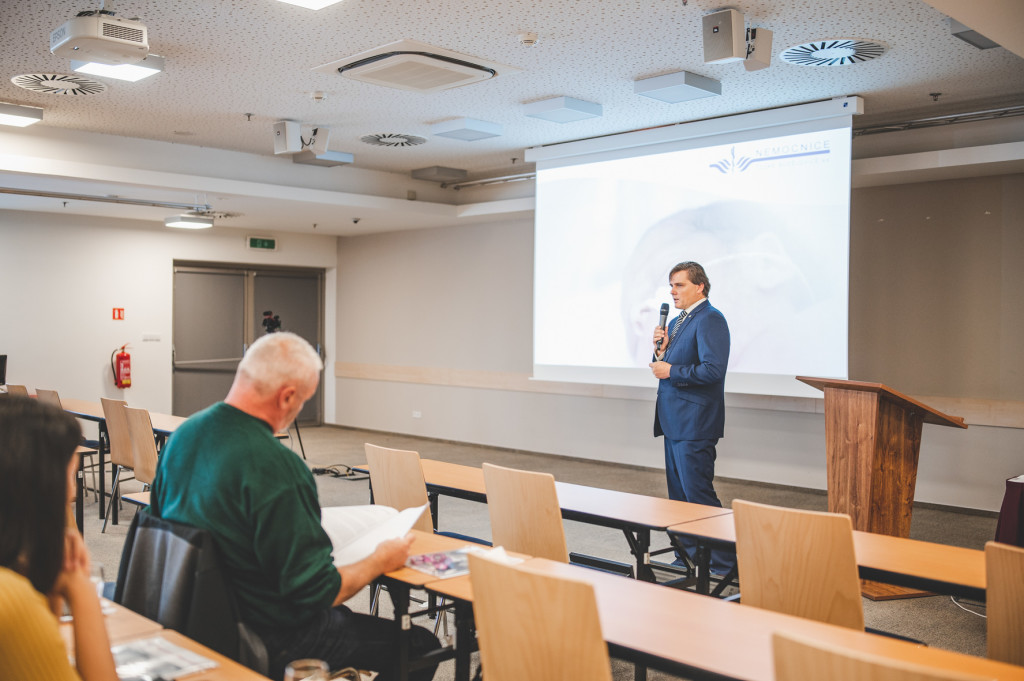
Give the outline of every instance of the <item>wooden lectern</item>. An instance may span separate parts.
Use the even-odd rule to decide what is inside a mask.
[[[801,381],[824,392],[826,432],[828,511],[850,515],[854,529],[902,537],[909,537],[923,423],[963,428],[968,428],[962,417],[949,416],[879,383],[806,377],[796,377]],[[917,595],[904,589],[863,581],[863,594],[874,599],[896,598]]]

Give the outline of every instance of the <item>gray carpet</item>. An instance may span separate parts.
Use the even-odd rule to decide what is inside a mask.
[[[302,438],[309,466],[364,464],[363,442],[419,451],[422,457],[470,465],[486,462],[552,473],[558,480],[655,496],[666,497],[663,471],[350,429],[324,427],[302,429]],[[985,619],[960,608],[945,595],[883,602],[863,601],[867,626],[915,638],[935,647],[981,656],[985,655]],[[914,510],[911,536],[916,539],[980,549],[995,534],[996,516],[917,504]],[[725,506],[738,498],[796,508],[826,510],[825,492],[732,480],[718,479],[715,485]],[[121,523],[101,535],[96,502],[90,497],[86,504],[86,541],[95,562],[104,564],[108,581],[115,578],[124,537],[134,508],[125,504]],[[571,551],[632,563],[624,537],[619,531],[566,521],[566,537]],[[441,497],[439,509],[440,529],[486,538],[490,537],[487,509],[481,504]],[[361,504],[368,503],[368,483],[318,475],[317,480],[322,506]],[[616,662],[614,666],[615,679],[633,679],[632,665]],[[359,611],[369,606],[366,590],[349,604]],[[452,679],[452,662],[442,664],[436,679]],[[668,545],[666,538],[655,535],[652,539],[655,548]],[[133,480],[124,486],[129,492],[142,488]],[[651,672],[650,679],[676,678]],[[970,608],[984,613],[984,606],[965,604]],[[289,444],[298,453],[299,445],[295,439]]]

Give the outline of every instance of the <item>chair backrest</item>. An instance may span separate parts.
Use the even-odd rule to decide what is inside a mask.
[[[38,389],[37,387],[36,392],[37,400],[41,403],[48,404],[62,409],[62,406],[57,392],[52,390]]]
[[[137,481],[150,485],[155,477],[158,458],[151,419],[148,410],[135,408],[123,407],[126,417],[132,445],[134,474]]]
[[[987,608],[987,656],[992,659],[1017,665],[1024,666],[1024,549],[1006,544],[990,541],[985,545]]]
[[[560,681],[564,679],[586,679],[590,681],[611,681],[611,669],[607,648],[603,639],[593,586],[584,582],[532,572],[525,568],[497,563],[487,558],[471,554],[469,558],[470,578],[473,594],[473,608],[483,669],[488,681]]]
[[[28,396],[28,391],[25,385],[6,384],[7,395],[16,396]]]
[[[428,498],[419,455],[416,451],[392,449],[366,443],[364,447],[370,474],[370,481],[375,503],[403,510],[428,504]],[[432,518],[429,511],[420,516],[413,528],[433,534]]]
[[[831,681],[983,681],[989,677],[978,676],[936,667],[931,667],[842,647],[783,632],[775,632],[772,636],[775,676],[775,681],[806,681],[810,679],[827,679]]]
[[[130,433],[125,412],[126,401],[100,398],[110,444],[110,460],[113,464],[129,468],[134,467],[134,461]]]
[[[114,601],[169,628],[177,631],[263,674],[267,673],[267,652],[260,638],[239,619],[236,603],[223,569],[219,553],[211,535],[204,530],[153,516],[146,508],[136,514],[125,540],[114,593]]]
[[[550,474],[524,471],[487,464],[483,464],[483,472],[494,547],[502,546],[507,550],[532,556],[564,562],[569,560],[554,477]]]
[[[732,504],[736,531],[736,547],[742,598],[744,604],[860,630],[865,627],[850,517],[845,515],[790,509],[737,500]]]

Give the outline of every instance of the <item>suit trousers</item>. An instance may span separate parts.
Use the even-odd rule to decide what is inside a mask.
[[[666,473],[669,499],[711,506],[722,507],[713,485],[717,438],[698,440],[674,440],[664,437]],[[735,552],[714,549],[711,555],[711,572],[718,574],[725,574],[735,565]],[[687,539],[681,542],[691,560],[695,557],[696,541]]]

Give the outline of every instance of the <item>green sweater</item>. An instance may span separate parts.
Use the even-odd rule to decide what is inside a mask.
[[[159,517],[205,529],[214,536],[237,597],[243,621],[261,627],[290,627],[306,623],[318,612],[330,607],[340,588],[340,576],[332,562],[332,544],[320,524],[320,509],[313,475],[296,454],[277,441],[268,423],[221,402],[193,415],[172,435],[161,453],[151,496],[151,512]]]

